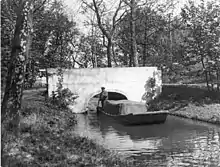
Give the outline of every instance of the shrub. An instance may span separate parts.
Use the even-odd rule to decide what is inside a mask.
[[[146,81],[145,88],[145,92],[142,98],[142,99],[146,101],[147,105],[148,104],[155,98],[157,94],[156,89],[156,79],[154,78],[150,78]]]
[[[57,106],[58,108],[67,109],[68,105],[73,104],[74,104],[75,99],[79,98],[77,97],[79,96],[75,94],[77,93],[73,93],[67,88],[61,88],[63,89],[59,89],[55,92],[52,92],[52,98],[50,98],[50,100],[52,104]]]

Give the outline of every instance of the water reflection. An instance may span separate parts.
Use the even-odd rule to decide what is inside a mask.
[[[132,156],[139,160],[146,161],[148,162],[150,166],[220,166],[220,126],[216,126],[208,124],[171,116],[168,116],[167,120],[164,124],[137,126],[125,126],[104,115],[97,116],[94,112],[87,115],[77,115],[78,123],[74,129],[75,133],[94,139],[105,147],[111,149],[116,150],[128,157]]]

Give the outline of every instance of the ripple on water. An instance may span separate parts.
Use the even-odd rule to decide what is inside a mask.
[[[74,129],[76,133],[81,134],[102,143],[104,147],[114,150],[116,150],[128,157],[135,157],[136,160],[145,161],[149,163],[149,166],[218,166],[220,163],[220,126],[216,126],[204,123],[189,120],[171,116],[168,117],[165,123],[166,124],[141,126],[124,126],[120,124],[108,117],[99,117],[95,114],[90,114],[86,115],[82,115],[78,116],[78,123]]]

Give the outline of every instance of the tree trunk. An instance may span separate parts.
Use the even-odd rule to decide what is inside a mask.
[[[204,59],[203,61],[203,56],[201,56],[201,60],[202,66],[205,71],[205,77],[206,81],[207,89],[210,90],[209,84],[208,73],[206,67],[205,69]]]
[[[143,55],[142,62],[143,60],[142,66],[145,66],[146,64],[147,49],[147,22],[145,19],[145,23],[144,36],[144,42]]]
[[[212,76],[211,69],[209,69],[208,73],[210,84],[211,82],[211,90],[214,91],[214,79],[213,81]]]
[[[129,67],[132,67],[133,65],[133,58],[131,52],[129,55]]]
[[[95,41],[93,41],[93,43],[91,47],[92,60],[92,64],[93,68],[94,68],[98,67],[96,65],[96,61],[95,56],[96,58],[95,52],[95,48],[96,46],[94,44]]]
[[[95,40],[96,36],[96,28],[95,28],[93,23],[92,24],[92,35],[93,41],[91,50],[92,52],[92,60],[93,68],[97,68],[97,56],[96,53],[97,55],[96,51],[96,47],[97,45]],[[95,29],[95,30],[94,32],[94,27]]]
[[[135,67],[139,66],[138,61],[137,49],[136,38],[135,24],[136,14],[136,4],[135,0],[131,0],[131,6],[130,4],[131,12],[131,51],[133,62],[133,66]]]
[[[48,74],[48,70],[49,69],[45,68],[46,76],[46,87],[45,100],[49,99],[48,98],[49,89],[49,85],[48,78],[49,80]]]
[[[115,48],[113,43],[112,46],[112,54],[115,65],[118,66],[117,60],[116,57],[115,49],[113,48]]]
[[[128,65],[128,54],[126,53],[124,53],[123,65],[127,67]]]
[[[98,9],[97,2],[94,0],[93,1],[93,3],[95,11],[98,24],[99,27],[103,34],[107,39],[108,40],[107,49],[107,57],[108,67],[112,67],[111,63],[112,49],[111,51],[112,47],[111,49],[112,45],[112,34],[107,31],[104,27],[101,21],[101,17],[99,11],[99,7]],[[114,31],[113,29],[112,31]]]
[[[112,42],[111,38],[108,38],[107,49],[107,59],[108,67],[112,67],[111,61],[112,51]]]
[[[220,71],[219,69],[216,70],[217,82],[217,91],[220,91],[220,73],[219,75]]]
[[[32,22],[29,20],[32,20],[32,14],[31,16],[32,8],[32,1],[28,2],[29,1],[20,1],[19,8],[17,11],[17,16],[14,35],[12,42],[11,59],[9,66],[9,68],[7,78],[7,84],[5,89],[5,93],[3,99],[1,108],[2,112],[1,114],[2,116],[2,122],[6,117],[11,119],[9,120],[17,131],[19,131],[18,127],[19,129],[21,103],[22,99],[25,73],[26,68],[27,56],[31,42],[30,33],[32,33]]]

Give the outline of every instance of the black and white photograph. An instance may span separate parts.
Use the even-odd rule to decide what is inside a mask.
[[[0,0],[1,4],[1,150],[1,162],[0,166],[5,167],[220,167],[220,0]]]

